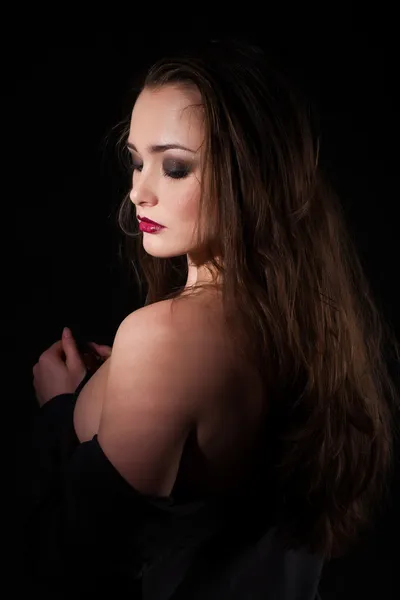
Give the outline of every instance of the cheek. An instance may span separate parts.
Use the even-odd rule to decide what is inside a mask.
[[[173,182],[169,183],[168,190],[165,190],[165,198],[168,198],[167,205],[171,215],[175,215],[175,218],[181,222],[191,223],[197,218],[197,214],[200,198],[200,186],[198,181],[188,180],[177,183]]]
[[[197,218],[197,214],[200,197],[200,187],[197,181],[188,181],[180,185],[174,197],[174,203],[179,214],[179,218],[185,221],[192,221]]]

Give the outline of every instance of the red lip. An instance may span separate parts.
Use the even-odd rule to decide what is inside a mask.
[[[145,217],[143,217],[137,216],[138,220],[141,221],[155,225],[162,227],[164,227],[164,226],[152,220]]]

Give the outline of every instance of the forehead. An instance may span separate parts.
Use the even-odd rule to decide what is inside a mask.
[[[169,85],[156,90],[146,89],[141,92],[133,108],[130,127],[130,139],[137,147],[141,145],[170,143],[177,142],[197,150],[202,143],[204,134],[203,115],[200,93],[196,90],[183,90]]]

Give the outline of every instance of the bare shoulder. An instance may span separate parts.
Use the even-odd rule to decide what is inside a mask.
[[[128,315],[121,325],[125,330],[141,328],[154,330],[158,328],[167,332],[178,341],[180,346],[185,345],[195,346],[202,342],[208,351],[222,343],[226,345],[227,340],[226,331],[223,325],[222,311],[220,302],[213,300],[194,297],[175,304],[170,300],[164,300],[141,308]]]
[[[121,324],[117,334],[124,339],[128,352],[130,346],[139,344],[144,348],[150,349],[153,360],[157,355],[157,346],[160,353],[168,350],[177,365],[181,365],[182,371],[176,374],[177,378],[189,378],[193,401],[204,393],[211,398],[214,393],[219,394],[237,368],[232,347],[223,324],[222,312],[217,302],[200,300],[195,298],[174,304],[170,300],[162,301],[143,307],[128,315]]]
[[[222,363],[217,364],[214,343],[206,344],[207,335],[200,328],[201,316],[196,308],[189,309],[190,303],[183,302],[176,312],[172,314],[170,303],[162,302],[137,310],[124,319],[116,334],[110,359],[108,376],[98,435],[98,440],[105,454],[125,479],[142,492],[159,494],[169,493],[175,480],[184,445],[191,431],[195,430],[204,413],[204,406],[211,403],[204,399],[218,397],[218,389],[224,386]]]
[[[154,320],[158,324],[168,325],[172,327],[186,327],[190,324],[197,325],[210,321],[210,308],[216,308],[217,302],[213,302],[209,299],[207,300],[203,297],[193,297],[174,303],[171,299],[163,300],[150,305],[141,307],[128,315],[125,320],[133,324],[150,320]]]

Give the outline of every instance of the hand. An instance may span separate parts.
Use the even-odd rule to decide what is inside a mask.
[[[39,405],[42,406],[54,397],[60,394],[69,393],[74,393],[80,383],[86,374],[86,366],[77,348],[76,343],[70,331],[67,335],[64,330],[61,340],[57,341],[44,352],[41,355],[38,362],[33,368],[33,373],[34,377],[33,384]]]

